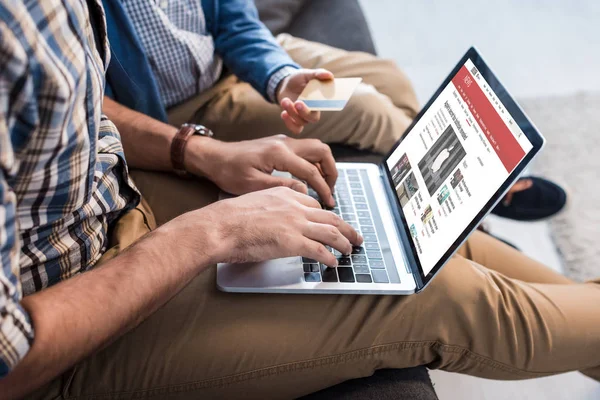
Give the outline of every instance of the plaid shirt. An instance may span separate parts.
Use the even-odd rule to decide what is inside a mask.
[[[107,248],[107,232],[113,220],[139,202],[139,195],[129,178],[119,135],[113,124],[100,114],[104,85],[104,66],[108,65],[108,45],[105,34],[104,17],[99,0],[22,0],[0,2],[0,308],[0,378],[6,375],[26,354],[34,338],[34,331],[27,313],[20,304],[23,295],[31,294],[92,267]],[[101,24],[98,34],[100,47],[96,49],[93,31],[89,22],[89,10]]]
[[[160,94],[167,108],[180,103],[212,87],[219,78],[222,68],[222,61],[215,53],[215,47],[212,36],[207,33],[205,18],[200,0],[125,0],[123,4],[135,28],[146,51],[159,88]],[[280,69],[271,76],[268,83],[267,94],[271,101],[275,101],[275,91],[280,81],[297,69],[289,66]]]

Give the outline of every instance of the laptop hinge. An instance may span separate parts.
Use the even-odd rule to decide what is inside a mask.
[[[420,291],[424,286],[424,284],[420,273],[418,264],[415,258],[411,240],[406,231],[404,223],[400,214],[402,212],[395,193],[395,189],[393,186],[384,163],[378,164],[380,177],[382,182],[391,212],[392,216],[394,220],[397,233],[403,248],[403,254],[405,258],[406,265],[408,266],[408,272],[412,274],[414,278],[416,286],[416,292]]]

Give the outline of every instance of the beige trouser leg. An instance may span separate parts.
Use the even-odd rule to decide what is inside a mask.
[[[61,392],[68,398],[87,399],[93,398],[114,399],[138,397],[164,399],[279,399],[294,398],[349,379],[370,375],[378,368],[399,368],[420,365],[495,379],[524,379],[583,369],[588,375],[600,380],[600,283],[575,284],[484,233],[476,232],[422,294],[408,296],[304,295],[227,294],[216,290],[214,267],[200,275],[184,290],[137,328],[80,364],[71,372],[55,382],[45,398]],[[134,177],[160,224],[179,214],[215,201],[219,190],[208,182],[183,180],[167,174],[136,172]],[[144,218],[124,218],[120,228],[115,233],[113,244],[131,241],[130,231],[145,233]]]
[[[342,143],[382,153],[386,153],[396,142],[415,116],[419,108],[414,91],[407,78],[392,61],[381,59],[367,53],[349,52],[285,35],[279,35],[278,40],[294,60],[305,68],[325,68],[330,70],[338,77],[363,77],[363,82],[342,112],[323,112],[320,123],[307,125],[300,137],[318,138],[327,143]],[[208,126],[215,132],[216,138],[227,141],[257,138],[287,132],[286,127],[280,117],[281,111],[278,105],[268,103],[249,85],[240,81],[234,76],[230,76],[205,93],[170,111],[170,122],[176,125],[192,120]]]

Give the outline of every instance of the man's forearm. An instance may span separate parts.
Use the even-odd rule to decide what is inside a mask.
[[[120,133],[128,163],[131,167],[143,169],[169,171],[173,169],[170,158],[170,148],[171,142],[178,129],[172,126],[130,109],[105,96],[103,106],[103,112],[116,126]]]
[[[97,268],[25,298],[21,303],[32,317],[35,333],[35,338],[29,353],[6,378],[0,380],[0,400],[18,398],[46,383],[93,352],[105,346],[144,320],[178,292],[201,271],[216,261],[211,254],[203,254],[197,249],[218,249],[220,242],[207,217],[194,218],[194,214],[187,214],[156,230],[117,257]],[[195,232],[195,235],[181,235],[182,231]]]

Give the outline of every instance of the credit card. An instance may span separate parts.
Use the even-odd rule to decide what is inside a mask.
[[[358,85],[362,82],[362,78],[336,78],[336,79],[325,81],[320,81],[315,79],[310,81],[305,88],[298,99],[304,102],[311,111],[341,111],[346,105]]]

